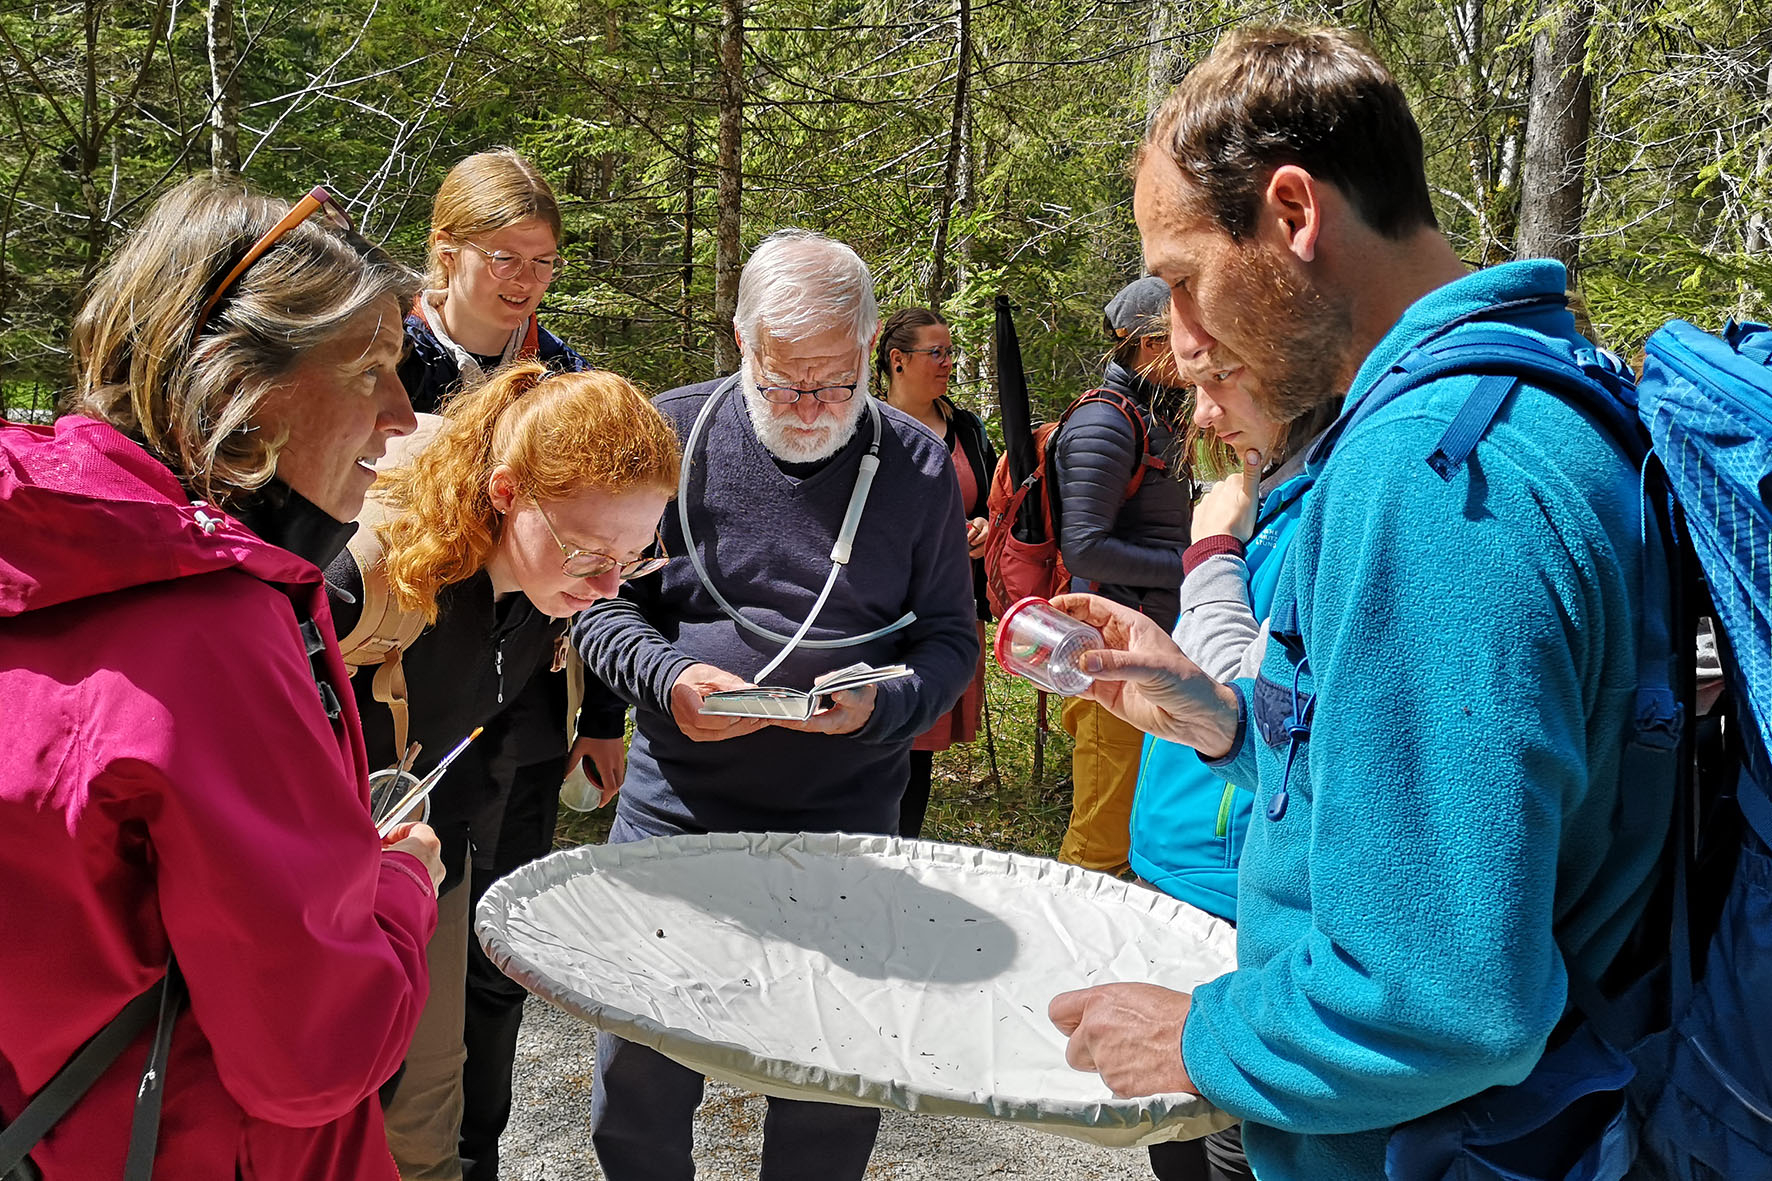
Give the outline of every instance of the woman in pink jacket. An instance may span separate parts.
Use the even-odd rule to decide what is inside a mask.
[[[437,843],[426,826],[407,825],[382,842],[368,814],[365,756],[355,706],[333,634],[320,570],[343,543],[388,441],[415,423],[396,373],[412,276],[345,228],[322,189],[292,207],[209,178],[189,181],[163,199],[98,278],[75,326],[76,412],[48,427],[0,426],[0,847],[0,1123],[10,1123],[86,1041],[178,964],[190,1002],[171,1023],[170,1054],[144,1090],[164,1094],[155,1171],[172,1180],[394,1178],[375,1092],[399,1066],[427,991],[424,948],[436,920]],[[121,1178],[153,1019],[30,1153],[46,1181]]]

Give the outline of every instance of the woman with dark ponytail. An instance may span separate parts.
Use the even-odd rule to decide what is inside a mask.
[[[431,625],[402,655],[412,738],[423,747],[413,770],[421,775],[475,727],[488,726],[491,739],[521,688],[557,661],[569,617],[658,566],[657,526],[678,478],[679,445],[669,424],[627,380],[603,370],[557,373],[534,361],[508,366],[450,400],[441,416],[421,415],[419,430],[389,451],[372,494],[384,523],[375,527],[389,596],[400,611],[424,616]],[[452,768],[433,794],[431,823],[442,840],[445,869],[437,931],[428,948],[432,988],[402,1075],[387,1100],[388,1141],[404,1177],[464,1177],[459,1145],[463,1132],[464,1013],[473,890],[464,883],[470,823],[500,801],[491,766],[498,748],[483,738]],[[373,698],[370,669],[353,678],[371,768],[399,761],[391,711]],[[359,559],[346,552],[327,569],[339,634],[353,630],[364,595]],[[479,1069],[482,1083],[502,1075],[507,1096],[521,1008],[518,1004]],[[468,1176],[495,1176],[497,1132],[478,1150]],[[552,720],[563,735],[564,709]],[[571,748],[581,758],[588,739]]]
[[[975,606],[979,623],[980,659],[976,675],[957,705],[912,744],[910,780],[901,805],[899,835],[913,838],[920,835],[930,794],[934,753],[977,737],[984,687],[984,623],[990,619],[982,558],[988,534],[986,500],[997,459],[980,418],[954,404],[947,392],[956,357],[950,328],[940,314],[928,308],[912,307],[897,311],[883,323],[876,344],[875,366],[887,403],[920,422],[946,444],[961,491],[966,522],[969,556],[973,559]]]

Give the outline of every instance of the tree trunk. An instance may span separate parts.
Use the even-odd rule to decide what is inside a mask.
[[[1493,55],[1485,42],[1485,0],[1456,0],[1443,11],[1456,70],[1453,76],[1469,109],[1463,149],[1469,179],[1472,210],[1477,222],[1476,255],[1485,266],[1502,260],[1496,254],[1499,244],[1493,216],[1496,187],[1489,142],[1485,130],[1495,99],[1489,79],[1488,64]]]
[[[239,171],[238,131],[240,102],[237,44],[235,38],[233,0],[210,0],[207,19],[208,50],[211,81],[209,121],[211,130],[210,165],[215,173]]]
[[[932,263],[926,293],[926,304],[939,313],[948,292],[949,279],[946,256],[953,212],[962,174],[968,128],[967,111],[971,50],[971,0],[958,0],[956,23],[956,64],[955,87],[939,212],[932,251]]]
[[[1757,256],[1766,252],[1771,237],[1765,205],[1769,162],[1768,135],[1772,125],[1772,65],[1764,77],[1764,89],[1760,96],[1760,142],[1757,150],[1751,190],[1758,206],[1750,216],[1744,235],[1744,250],[1750,256]]]
[[[79,163],[79,185],[87,217],[85,241],[86,252],[82,268],[82,287],[89,286],[99,268],[106,243],[106,223],[100,201],[96,177],[99,165],[100,129],[104,122],[98,99],[99,87],[99,28],[103,7],[102,0],[87,0],[84,9],[85,54],[83,78],[83,107],[80,141],[78,145]]]
[[[1160,108],[1175,84],[1178,56],[1174,39],[1179,8],[1166,0],[1152,0],[1147,23],[1147,36],[1149,47],[1146,81],[1145,116],[1147,122]]]
[[[692,107],[685,110],[682,152],[684,169],[679,307],[681,349],[687,355],[692,352],[694,343],[694,314],[693,294],[697,169],[696,111]]]
[[[715,369],[724,374],[736,370],[739,359],[733,332],[740,267],[741,166],[742,124],[744,94],[743,55],[745,9],[743,0],[722,0],[719,82],[719,109],[717,155],[717,198],[714,320]]]
[[[1534,37],[1532,78],[1525,140],[1517,253],[1521,258],[1540,257],[1560,260],[1573,274],[1578,260],[1591,106],[1591,83],[1585,68],[1586,43],[1593,16],[1593,0],[1572,0]]]

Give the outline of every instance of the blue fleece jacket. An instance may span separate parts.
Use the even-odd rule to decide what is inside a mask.
[[[1291,771],[1283,816],[1266,818],[1284,776],[1297,658],[1271,639],[1258,678],[1237,683],[1243,719],[1232,755],[1214,765],[1232,781],[1259,784],[1239,881],[1239,969],[1198,989],[1182,1040],[1185,1063],[1203,1095],[1244,1120],[1248,1155],[1262,1181],[1380,1178],[1390,1127],[1528,1074],[1564,1009],[1567,982],[1558,943],[1591,975],[1603,972],[1640,914],[1668,823],[1673,785],[1620,799],[1620,764],[1632,714],[1641,556],[1636,472],[1601,432],[1561,398],[1520,385],[1465,467],[1444,481],[1424,463],[1477,380],[1454,377],[1405,395],[1344,436],[1324,464],[1280,576],[1274,619],[1294,603],[1309,670],[1297,678],[1300,700],[1316,693],[1313,728]],[[1564,291],[1561,265],[1529,261],[1476,272],[1417,301],[1365,361],[1349,396],[1356,399],[1405,351],[1462,314],[1502,302]],[[1552,338],[1579,340],[1567,311],[1540,311],[1512,322]]]
[[[1146,736],[1131,817],[1129,862],[1136,873],[1165,894],[1235,923],[1238,864],[1252,812],[1252,793],[1204,766],[1191,749],[1180,744]],[[1284,561],[1313,477],[1301,473],[1280,484],[1264,497],[1253,533],[1240,560],[1223,555],[1209,560],[1241,567],[1241,575],[1226,573],[1223,581],[1237,580],[1242,596],[1233,606],[1213,602],[1202,611],[1235,612],[1248,628],[1249,643],[1267,643],[1259,625],[1267,619]],[[1253,666],[1258,657],[1242,644],[1234,668],[1215,667],[1183,640],[1183,625],[1176,626],[1174,638],[1212,677],[1227,681]],[[1224,655],[1239,647],[1235,640],[1225,640]],[[1189,576],[1197,578],[1210,573],[1204,566]],[[1183,583],[1185,605],[1189,583]]]

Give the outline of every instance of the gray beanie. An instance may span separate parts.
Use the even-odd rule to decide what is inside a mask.
[[[1146,276],[1122,288],[1107,304],[1104,313],[1108,333],[1114,340],[1124,340],[1130,337],[1147,335],[1162,329],[1162,319],[1170,305],[1170,291],[1167,282],[1154,276]]]

